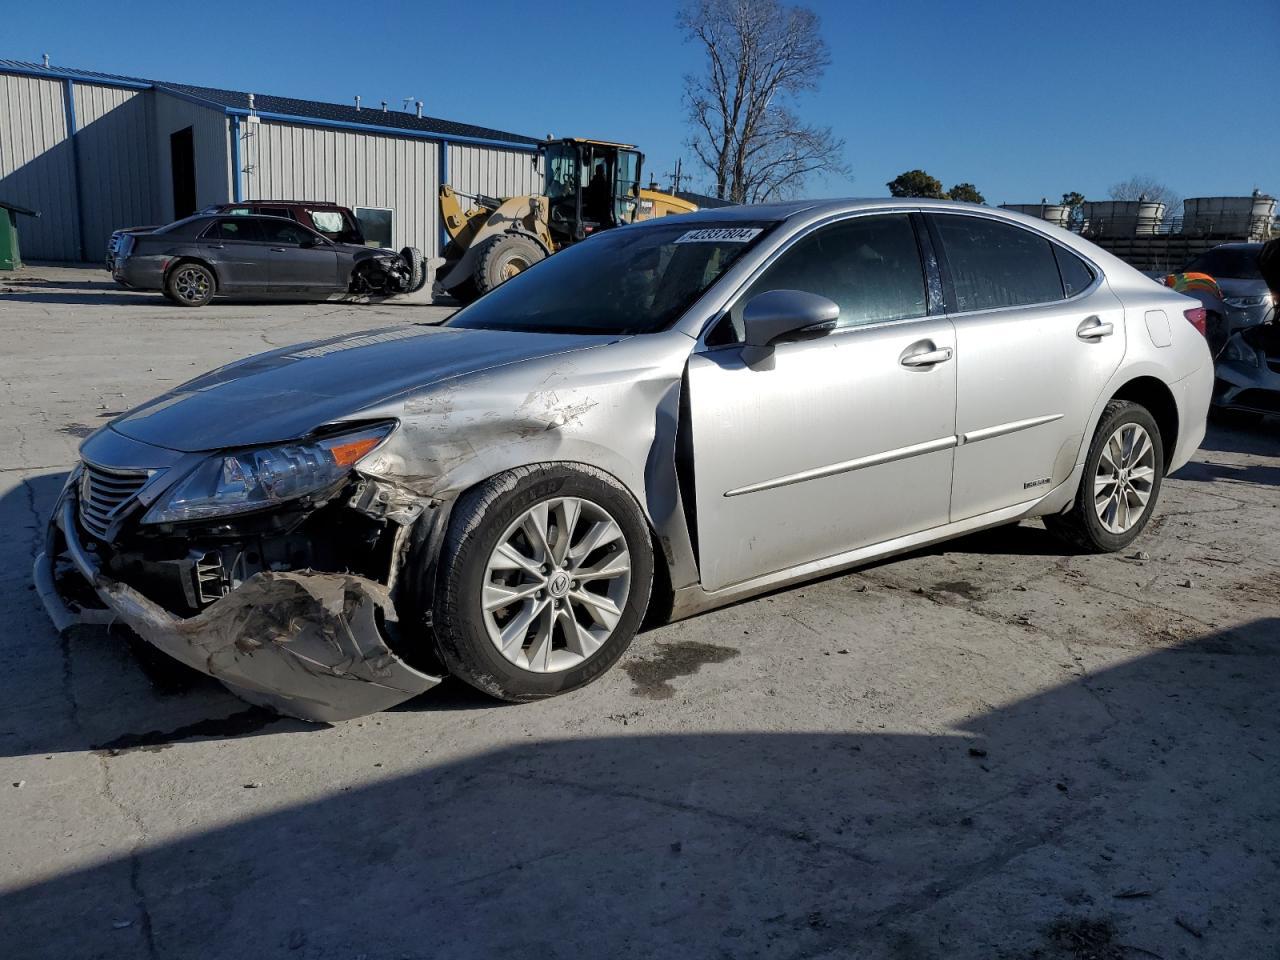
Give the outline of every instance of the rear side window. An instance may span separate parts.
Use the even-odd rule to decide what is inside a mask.
[[[207,239],[249,241],[259,241],[263,239],[257,221],[250,219],[243,219],[235,217],[219,219],[207,229],[203,236]]]
[[[944,248],[955,292],[957,312],[966,312],[1057,301],[1063,299],[1063,286],[1052,244],[1048,240],[1022,228],[984,218],[955,215],[936,215],[934,219]]]
[[[732,312],[736,333],[741,334],[740,309],[754,296],[770,290],[796,289],[824,296],[840,305],[839,327],[922,317],[926,314],[925,283],[914,230],[906,214],[859,217],[821,229],[797,242],[753,284]]]
[[[255,212],[260,215],[278,217],[290,219],[295,219],[291,210],[281,207],[258,207]]]
[[[1057,263],[1065,296],[1069,298],[1077,295],[1089,287],[1094,279],[1094,273],[1082,259],[1064,248],[1054,244],[1053,250]]]

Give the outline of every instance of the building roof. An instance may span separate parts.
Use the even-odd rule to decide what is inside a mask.
[[[675,195],[679,198],[695,204],[701,208],[712,209],[735,205],[733,201],[727,200],[704,194],[688,191],[676,191]]]
[[[535,138],[500,130],[397,110],[364,107],[358,110],[352,105],[276,96],[254,92],[254,108],[259,114],[293,117],[304,120],[398,130],[447,139],[451,137],[498,141],[532,147],[542,142]],[[40,64],[16,60],[0,59],[0,73],[11,72],[61,79],[76,79],[89,82],[158,89],[188,99],[203,101],[211,106],[242,113],[249,110],[249,93],[245,92],[54,66],[46,67]]]

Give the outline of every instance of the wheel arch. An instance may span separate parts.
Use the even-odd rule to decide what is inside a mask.
[[[648,605],[640,630],[667,623],[674,605],[672,561],[644,498],[621,476],[596,464],[574,459],[543,459],[509,465],[490,473],[469,477],[465,484],[456,486],[447,499],[420,516],[409,533],[395,596],[397,606],[403,605],[402,615],[423,625],[429,632],[432,650],[421,652],[421,666],[447,672],[438,651],[434,649],[435,640],[428,614],[433,600],[439,559],[444,547],[456,505],[468,494],[501,475],[521,468],[568,467],[606,475],[634,501],[648,531],[653,562],[653,578]]]
[[[174,271],[184,264],[194,263],[208,270],[213,277],[215,293],[221,286],[221,279],[215,265],[197,255],[187,254],[182,254],[175,257],[165,268],[162,282],[167,285],[170,277]]]
[[[1179,435],[1180,421],[1177,403],[1172,390],[1163,380],[1151,375],[1142,375],[1129,380],[1111,395],[1110,400],[1124,400],[1138,404],[1150,412],[1160,432],[1161,446],[1166,472],[1172,459]]]

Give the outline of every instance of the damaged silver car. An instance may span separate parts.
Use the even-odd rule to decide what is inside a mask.
[[[1155,507],[1164,474],[1186,462],[1201,441],[1213,378],[1200,305],[1150,281],[1081,238],[1013,213],[939,201],[814,201],[717,210],[607,231],[537,265],[437,326],[406,326],[277,350],[213,371],[121,416],[88,439],[58,503],[35,575],[54,620],[118,619],[165,653],[218,679],[245,698],[308,719],[335,721],[384,708],[428,689],[448,672],[503,700],[531,700],[584,686],[618,661],[643,621],[657,623],[985,527],[1035,516],[1085,550],[1120,550],[1139,534]]]

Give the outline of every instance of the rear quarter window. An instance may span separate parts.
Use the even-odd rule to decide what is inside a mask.
[[[967,312],[1052,302],[1063,299],[1063,284],[1053,246],[1047,239],[1022,228],[987,218],[956,215],[935,215],[934,220],[943,245],[955,293],[957,312]]]
[[[1092,284],[1095,278],[1093,270],[1079,257],[1064,248],[1054,244],[1053,250],[1057,263],[1065,296],[1070,298],[1082,292]]]

